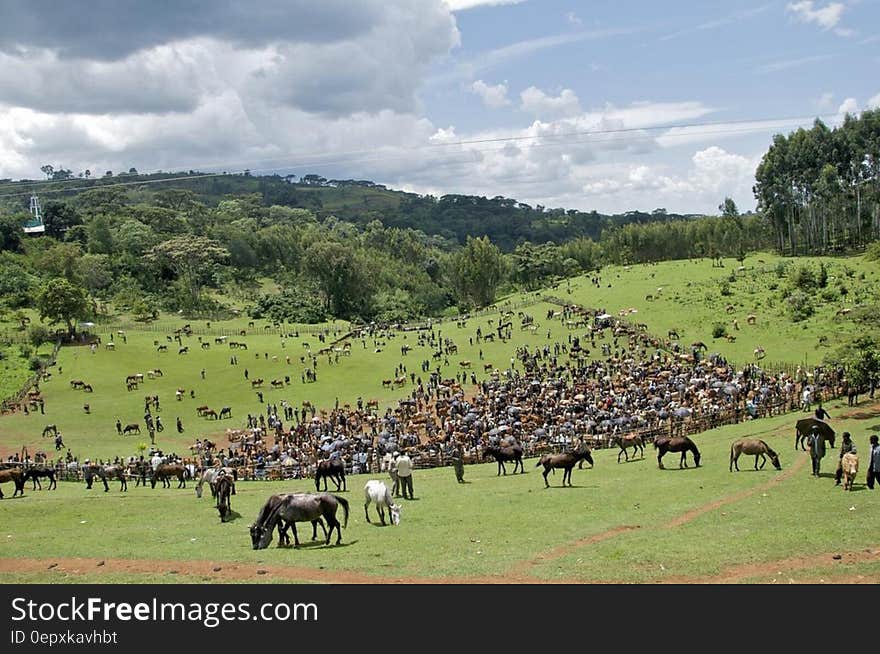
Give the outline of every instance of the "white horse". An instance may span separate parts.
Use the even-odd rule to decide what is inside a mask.
[[[212,497],[216,496],[215,483],[221,473],[231,475],[235,481],[235,471],[229,467],[211,467],[202,471],[195,489],[197,497],[201,499],[203,486],[207,481],[212,493]]]
[[[386,524],[385,519],[385,513],[384,509],[388,508],[392,524],[396,526],[400,524],[400,517],[401,507],[395,504],[389,489],[383,481],[375,480],[369,480],[364,487],[365,497],[365,514],[367,522],[371,522],[368,513],[368,507],[372,501],[375,505],[383,527]]]

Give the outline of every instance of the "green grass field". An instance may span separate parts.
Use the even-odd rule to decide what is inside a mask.
[[[595,470],[574,471],[575,488],[545,490],[534,459],[526,463],[528,474],[496,479],[494,463],[467,467],[468,485],[456,485],[451,469],[416,471],[416,501],[406,502],[402,527],[381,529],[364,524],[361,493],[365,476],[349,478],[352,519],[342,547],[252,551],[247,529],[265,498],[273,491],[313,488],[312,482],[240,482],[233,506],[242,517],[222,526],[209,499],[196,500],[193,491],[132,488],[125,495],[63,482],[57,491],[29,491],[24,498],[0,500],[0,582],[200,582],[205,580],[278,582],[345,581],[382,583],[394,580],[684,582],[713,581],[758,582],[880,579],[880,535],[875,494],[863,489],[864,469],[855,493],[845,494],[828,479],[812,479],[805,454],[793,452],[793,426],[797,414],[716,429],[697,436],[705,466],[680,472],[672,455],[666,457],[668,471],[658,471],[652,450],[645,461],[616,465],[616,452],[597,451]],[[434,327],[460,347],[447,365],[431,358],[432,348],[417,346],[415,332],[397,332],[380,341],[353,339],[351,356],[318,357],[318,382],[303,384],[300,357],[323,346],[315,334],[296,338],[268,335],[259,319],[251,329],[247,319],[211,323],[249,345],[247,352],[215,344],[213,335],[201,336],[211,347],[203,350],[196,335],[182,338],[190,353],[181,356],[165,336],[188,321],[198,331],[205,322],[163,317],[150,331],[127,328],[124,341],[113,324],[95,328],[104,343],[93,354],[88,347],[62,347],[51,380],[42,383],[46,412],[0,416],[0,457],[22,449],[54,451],[49,439],[40,438],[44,425],[56,423],[73,454],[92,458],[135,455],[148,435],[119,437],[114,421],[143,423],[144,395],[160,395],[165,432],[157,434],[157,446],[186,455],[196,437],[211,437],[224,447],[226,429],[243,427],[246,414],[262,411],[255,390],[244,376],[264,378],[264,402],[313,402],[319,409],[373,398],[390,407],[413,388],[383,388],[398,364],[419,375],[421,360],[428,359],[449,378],[462,370],[458,362],[468,359],[479,381],[486,377],[485,362],[503,370],[519,344],[540,347],[578,334],[545,315],[559,306],[539,301],[539,293],[512,295],[498,304],[533,315],[540,328],[521,332],[517,315],[509,343],[469,343],[478,325],[486,334],[497,327],[498,312],[469,319],[464,327],[449,319]],[[684,344],[700,339],[735,362],[753,361],[753,348],[764,346],[768,361],[817,364],[826,351],[864,328],[835,312],[877,298],[877,267],[859,258],[825,259],[830,276],[848,280],[847,301],[817,303],[814,317],[792,324],[775,296],[777,257],[762,255],[747,258],[725,297],[718,290],[733,270],[712,267],[710,261],[604,268],[599,289],[586,276],[561,285],[549,294],[617,315],[620,309],[638,308],[629,318],[659,336],[676,327]],[[729,442],[743,435],[761,435],[781,454],[785,471],[750,471],[751,459],[741,461],[742,473],[727,471]],[[880,430],[880,404],[861,406],[859,414],[842,421],[845,407],[829,406],[837,432],[849,429],[864,454],[869,432]],[[216,421],[197,417],[196,406],[232,407],[232,420]],[[724,322],[737,341],[711,339],[712,323]],[[136,391],[126,391],[125,376],[139,372],[146,378]],[[95,388],[92,394],[70,388],[71,379],[83,379]],[[268,382],[288,375],[292,384],[273,390]],[[344,334],[345,325],[327,326],[333,338]],[[147,371],[158,367],[165,375],[149,380]],[[173,429],[177,415],[184,421],[183,435]],[[749,312],[758,315],[756,326],[745,324]],[[405,343],[415,348],[404,357],[399,350]],[[181,402],[174,399],[177,387],[186,390]],[[168,345],[168,353],[157,352],[156,342]],[[829,474],[836,459],[824,460]]]
[[[271,492],[314,489],[311,479],[289,482],[240,482],[232,507],[241,517],[222,525],[210,498],[196,499],[191,483],[186,490],[134,487],[122,494],[114,482],[109,493],[77,483],[61,483],[56,491],[27,491],[24,498],[2,500],[3,523],[0,532],[0,582],[199,582],[208,577],[219,581],[302,582],[352,581],[370,583],[454,580],[464,582],[713,582],[717,580],[770,583],[815,577],[878,580],[880,498],[864,487],[864,470],[851,494],[833,486],[834,453],[823,461],[823,479],[813,479],[805,453],[792,450],[795,414],[719,428],[695,437],[704,457],[700,468],[679,469],[676,454],[665,456],[666,471],[658,469],[654,449],[647,449],[645,460],[616,464],[616,450],[596,451],[594,469],[574,470],[572,488],[560,488],[561,473],[551,476],[551,488],[546,490],[535,459],[526,460],[526,474],[497,477],[495,463],[465,467],[467,484],[456,484],[451,468],[415,471],[415,500],[403,502],[402,524],[398,527],[370,525],[363,518],[362,489],[368,475],[349,476],[346,497],[351,503],[351,516],[340,547],[308,544],[300,549],[252,550],[248,527]],[[744,435],[761,436],[780,454],[783,470],[754,471],[752,457],[740,459],[741,472],[728,473],[729,442]],[[829,405],[838,432],[848,428],[864,454],[869,430],[880,430],[880,402],[858,408],[857,417],[841,418],[847,407]],[[300,539],[308,543],[309,525],[299,525]],[[784,578],[775,574],[774,566],[784,568]]]

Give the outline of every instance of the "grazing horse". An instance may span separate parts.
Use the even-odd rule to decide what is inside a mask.
[[[765,441],[757,439],[744,438],[736,441],[731,445],[730,460],[729,469],[732,473],[734,466],[738,472],[738,459],[742,454],[755,455],[755,470],[762,469],[766,463],[766,458],[769,457],[773,466],[778,470],[782,470],[777,453],[771,449]],[[762,460],[759,469],[758,462],[759,457]]]
[[[2,490],[2,484],[11,481],[14,483],[15,489],[12,498],[19,494],[23,496],[24,492],[25,475],[20,467],[6,469],[0,470],[0,500],[4,497]]]
[[[120,491],[127,491],[127,483],[126,468],[120,465],[108,465],[88,464],[83,467],[83,473],[88,489],[92,489],[93,480],[95,476],[99,477],[103,483],[105,492],[109,491],[108,479],[117,479],[121,482]]]
[[[521,445],[517,444],[512,446],[502,447],[491,445],[486,448],[483,453],[483,458],[494,457],[498,465],[498,471],[497,476],[502,474],[506,475],[506,470],[505,461],[515,461],[513,473],[515,475],[518,467],[524,475],[524,468],[522,459],[523,451]]]
[[[206,418],[218,419],[218,415],[216,411],[212,409],[209,409],[201,414]]]
[[[220,515],[221,523],[226,521],[226,517],[231,513],[231,497],[234,493],[234,483],[232,475],[222,474],[216,482],[216,494],[217,502],[216,507]]]
[[[613,437],[611,442],[618,445],[621,451],[618,453],[617,462],[620,463],[619,459],[622,453],[625,457],[625,459],[628,463],[629,458],[626,450],[630,447],[634,449],[634,459],[637,452],[641,453],[641,458],[644,458],[644,442],[642,437],[637,434],[623,436],[619,435]]]
[[[278,508],[282,500],[287,495],[282,493],[273,495],[269,498],[262,508],[254,524],[262,524],[269,516],[271,512]],[[279,539],[278,547],[282,547],[289,546],[290,542],[289,536],[286,530],[291,526],[282,519],[277,524]],[[312,521],[313,529],[312,541],[316,540],[317,536],[317,526],[320,524],[324,533],[324,538],[327,539],[327,530],[324,522],[320,517]],[[254,529],[252,525],[251,532],[253,537]],[[253,546],[256,547],[256,542]]]
[[[56,424],[49,424],[43,429],[42,434],[43,437],[47,437],[51,431],[52,436],[57,436],[58,431]]]
[[[852,452],[846,452],[841,459],[841,466],[843,474],[843,489],[846,490],[851,491],[857,473],[859,468],[859,459],[858,455]]]
[[[157,480],[161,480],[163,484],[163,488],[171,488],[169,477],[175,477],[179,480],[178,488],[185,488],[185,480],[190,477],[189,469],[185,466],[181,464],[176,464],[162,463],[153,472],[151,480],[151,488],[155,488]]]
[[[231,407],[225,406],[227,407],[222,407],[222,408],[219,414],[219,419],[223,419],[225,417],[231,418]]]
[[[57,482],[54,468],[47,466],[35,466],[27,469],[25,473],[25,480],[31,479],[33,483],[33,490],[36,490],[38,486],[42,491],[42,486],[40,482],[40,477],[44,477],[48,478],[50,482],[48,490],[52,490],[57,488]]]
[[[204,484],[207,482],[211,491],[212,497],[216,497],[216,483],[222,475],[228,475],[232,477],[233,481],[237,481],[237,472],[234,468],[228,467],[213,467],[203,470],[195,487],[196,497],[201,498]],[[233,485],[232,494],[236,493]]]
[[[687,436],[679,437],[659,437],[654,440],[655,449],[659,449],[658,458],[658,465],[660,469],[664,469],[662,462],[662,457],[668,452],[681,452],[680,468],[687,468],[686,455],[688,451],[693,453],[694,462],[696,467],[699,467],[701,455],[695,443]]]
[[[122,431],[123,435],[133,432],[140,434],[140,428],[138,423],[130,423],[125,426]]]
[[[332,479],[336,485],[336,491],[347,491],[345,477],[345,466],[343,461],[339,460],[323,460],[318,462],[316,466],[315,479],[316,492],[320,491],[319,485],[322,478],[324,481],[324,491],[327,491],[327,478]]]
[[[345,498],[328,493],[295,493],[281,495],[274,508],[269,510],[264,506],[257,521],[250,527],[253,549],[265,549],[271,541],[274,528],[282,520],[288,524],[281,530],[281,539],[289,526],[293,529],[295,546],[299,546],[295,522],[312,522],[315,526],[317,520],[323,518],[329,526],[325,542],[328,546],[335,527],[337,531],[337,545],[341,543],[341,526],[335,512],[340,504],[343,508],[346,528],[349,514],[349,504]],[[274,498],[270,498],[268,505]]]
[[[365,485],[364,489],[365,497],[364,509],[367,522],[371,522],[368,511],[368,507],[370,503],[374,503],[382,525],[386,526],[385,517],[385,507],[389,510],[391,523],[396,526],[400,524],[400,515],[401,507],[395,504],[390,491],[383,481],[375,480],[369,480]]]
[[[558,454],[543,454],[535,467],[544,466],[543,476],[545,481],[545,488],[549,488],[548,474],[555,469],[560,468],[564,469],[562,482],[562,486],[566,486],[566,480],[568,481],[568,485],[571,486],[571,473],[576,463],[580,460],[584,460],[588,462],[592,468],[594,463],[589,449],[585,448],[583,450]]]

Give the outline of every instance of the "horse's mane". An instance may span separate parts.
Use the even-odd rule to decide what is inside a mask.
[[[272,520],[271,524],[273,529],[277,521],[281,505],[281,497],[273,494],[267,501],[261,509],[255,522],[254,525],[262,528]]]

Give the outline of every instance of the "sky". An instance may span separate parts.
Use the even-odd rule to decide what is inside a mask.
[[[880,106],[880,0],[839,0],[658,2],[545,0],[180,0],[170,3],[118,0],[60,3],[50,0],[0,0],[0,179],[42,178],[43,164],[101,176],[106,171],[215,171],[320,175],[330,179],[363,179],[419,194],[503,196],[536,206],[616,213],[660,208],[679,213],[716,213],[725,196],[732,197],[742,211],[754,208],[754,171],[775,134],[810,126],[816,117],[836,126],[846,114]]]

